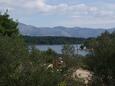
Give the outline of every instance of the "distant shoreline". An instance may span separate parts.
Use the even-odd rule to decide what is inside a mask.
[[[24,39],[26,43],[31,45],[32,44],[36,44],[49,45],[53,45],[66,44],[81,44],[88,39],[84,38],[72,37],[64,37],[50,36],[23,36]]]

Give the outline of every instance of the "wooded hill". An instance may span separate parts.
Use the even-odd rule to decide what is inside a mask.
[[[69,37],[61,37],[47,36],[23,36],[24,40],[25,38],[26,43],[31,44],[68,44],[66,43],[71,44],[78,44],[82,43],[87,39],[83,38]]]

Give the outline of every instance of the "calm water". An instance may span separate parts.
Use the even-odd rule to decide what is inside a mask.
[[[35,45],[36,48],[42,51],[45,51],[49,49],[47,48],[50,48],[56,52],[57,53],[61,54],[62,52],[63,45]],[[75,53],[77,54],[78,52],[79,55],[83,55],[84,56],[88,54],[88,51],[84,50],[80,50],[80,45],[74,45],[75,49]],[[78,51],[76,50],[79,49]]]

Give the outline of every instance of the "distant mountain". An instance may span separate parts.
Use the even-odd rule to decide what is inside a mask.
[[[70,28],[59,26],[51,28],[47,27],[35,27],[33,26],[20,23],[19,23],[18,27],[20,32],[22,35],[33,36],[57,36],[72,37],[83,37],[81,38],[96,37],[100,35],[100,34],[106,30],[107,29],[98,29],[88,28],[84,28],[76,27]],[[108,29],[109,32],[111,32],[115,30],[115,28],[111,29]]]

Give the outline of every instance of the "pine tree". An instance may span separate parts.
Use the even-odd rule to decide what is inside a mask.
[[[17,35],[18,33],[18,27],[17,29],[18,24],[15,20],[14,22],[12,18],[11,19],[8,13],[8,10],[5,11],[7,12],[1,13],[0,14],[0,34],[3,35],[12,36],[13,34]]]

